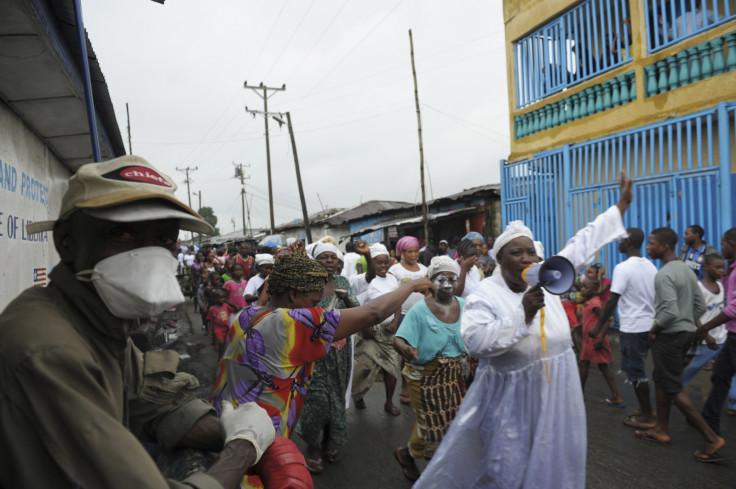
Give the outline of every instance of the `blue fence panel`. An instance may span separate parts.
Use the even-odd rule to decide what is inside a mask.
[[[652,53],[736,18],[736,11],[733,7],[733,0],[644,0],[644,8],[646,13],[648,51]]]
[[[723,103],[714,108],[589,141],[580,142],[538,155],[531,159],[506,165],[502,169],[502,179],[505,190],[502,204],[504,224],[517,219],[523,219],[545,246],[547,256],[558,252],[564,244],[574,233],[618,200],[618,174],[622,170],[635,179],[635,199],[623,222],[628,227],[639,227],[646,233],[658,227],[671,227],[681,236],[688,225],[698,224],[706,229],[706,239],[717,244],[722,233],[732,226],[732,208],[735,202],[731,194],[732,177],[731,166],[736,150],[730,142],[736,138],[736,103]],[[597,258],[610,270],[623,258],[614,244],[602,249]]]
[[[559,91],[610,70],[631,60],[631,36],[629,30],[629,8],[627,0],[586,0],[576,7],[549,22],[537,30],[514,43],[516,70],[516,107],[521,108]]]

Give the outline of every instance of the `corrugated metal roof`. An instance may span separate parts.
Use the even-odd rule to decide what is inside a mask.
[[[420,216],[408,217],[395,219],[372,224],[352,232],[351,235],[353,236],[365,234],[369,232],[393,226],[401,226],[403,225],[422,222],[424,216]],[[428,221],[437,220],[448,216],[465,212],[478,210],[478,206],[473,206],[436,213],[428,213]]]

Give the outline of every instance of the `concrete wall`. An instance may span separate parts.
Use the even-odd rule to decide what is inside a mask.
[[[47,275],[59,258],[55,250],[51,232],[30,235],[24,230],[29,222],[57,219],[61,200],[70,173],[29,128],[4,104],[0,102],[0,253],[3,257],[3,264],[0,268],[0,310],[4,309],[7,304],[25,288],[48,283]]]

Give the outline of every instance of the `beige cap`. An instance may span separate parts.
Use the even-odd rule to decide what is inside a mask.
[[[214,230],[200,215],[175,197],[176,184],[170,177],[160,172],[144,159],[137,156],[130,155],[117,158],[101,163],[92,163],[84,165],[70,178],[68,188],[62,199],[59,219],[67,217],[76,210],[90,210],[89,214],[108,220],[118,221],[117,216],[125,216],[124,221],[144,221],[171,218],[179,219],[181,229],[210,235]],[[122,205],[160,198],[165,202],[151,202],[151,212],[139,212],[131,216],[131,206],[125,206],[124,212],[115,212],[116,208]],[[27,233],[36,233],[53,229],[55,221],[39,221],[27,226]],[[103,208],[106,212],[94,212]]]

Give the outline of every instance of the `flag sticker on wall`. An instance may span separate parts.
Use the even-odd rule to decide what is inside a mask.
[[[46,268],[33,268],[33,286],[46,286]]]

